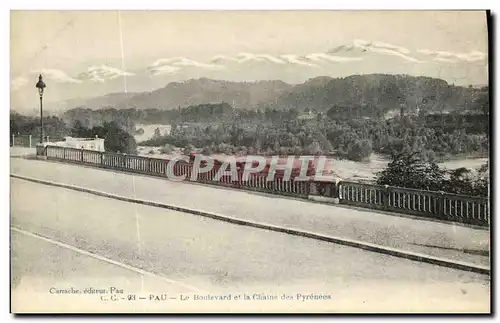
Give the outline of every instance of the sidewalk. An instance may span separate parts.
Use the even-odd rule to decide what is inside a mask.
[[[15,146],[17,147],[10,147],[10,156],[13,157],[21,157],[25,156],[34,155],[36,154],[36,148],[23,147],[19,147]]]
[[[476,264],[489,267],[489,231],[431,221],[419,220],[372,212],[368,210],[362,210],[265,195],[244,191],[170,181],[165,179],[142,176],[67,164],[18,158],[11,158],[11,174],[31,177],[43,180],[79,186],[122,196],[175,205],[182,207],[199,209],[240,219],[263,222],[283,227],[367,242],[383,246],[421,253],[432,256]]]

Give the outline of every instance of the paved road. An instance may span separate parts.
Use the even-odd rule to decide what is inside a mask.
[[[91,307],[93,303],[81,301],[77,296],[62,297],[48,293],[49,287],[108,288],[113,285],[127,292],[158,290],[176,294],[195,289],[195,293],[262,293],[280,295],[284,293],[311,292],[331,295],[331,301],[282,303],[257,301],[249,305],[253,310],[277,308],[279,304],[285,309],[298,311],[316,308],[333,311],[449,311],[489,311],[489,278],[485,276],[406,260],[299,237],[240,226],[187,214],[99,197],[84,193],[34,183],[11,178],[11,216],[13,267],[12,272],[15,289],[13,299],[20,304],[27,299],[27,292],[37,295],[47,309],[59,299],[71,299],[75,306]],[[187,302],[185,306],[191,310],[203,310],[209,303]],[[156,275],[143,283],[134,268]],[[100,302],[93,298],[106,311],[118,311],[118,305]],[[234,311],[237,305],[219,304]],[[156,304],[156,309],[171,310],[167,307]],[[30,301],[29,306],[36,306],[36,302]]]
[[[489,231],[442,223],[407,218],[361,210],[270,196],[243,191],[169,181],[164,179],[141,176],[67,164],[16,158],[11,158],[11,173],[52,181],[80,186],[119,195],[187,207],[253,221],[263,222],[280,226],[373,243],[384,246],[406,250],[449,259],[489,266]]]
[[[47,313],[62,312],[72,313],[98,311],[102,312],[143,311],[147,309],[144,302],[123,302],[122,297],[127,298],[131,293],[143,294],[148,297],[150,293],[157,294],[168,292],[174,295],[178,293],[188,293],[192,290],[186,287],[166,281],[160,277],[145,276],[133,271],[81,253],[73,248],[62,247],[47,239],[35,236],[24,230],[20,231],[14,230],[11,235],[12,255],[12,312],[43,312]],[[83,293],[78,295],[58,294],[57,292],[71,287],[78,289]],[[107,294],[97,294],[94,290],[106,290]]]

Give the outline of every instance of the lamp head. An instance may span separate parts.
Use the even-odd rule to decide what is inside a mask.
[[[41,74],[39,76],[39,80],[36,85],[36,87],[38,90],[40,97],[42,97],[44,92],[44,87],[45,89],[46,85],[43,81],[43,78]]]

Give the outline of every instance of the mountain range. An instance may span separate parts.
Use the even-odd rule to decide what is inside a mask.
[[[409,113],[423,111],[429,113],[459,111],[480,112],[488,109],[488,87],[466,87],[452,85],[441,79],[403,75],[371,74],[367,75],[355,75],[341,78],[317,77],[296,85],[288,84],[280,80],[251,82],[235,82],[215,80],[206,78],[192,79],[182,82],[172,82],[163,87],[150,92],[126,93],[113,93],[89,99],[73,99],[60,102],[49,108],[58,114],[76,107],[95,109],[105,108],[126,109],[151,109],[168,110],[209,103],[227,102],[236,109],[262,109],[266,108],[326,111],[334,107],[361,107],[385,113],[398,109],[403,105],[407,107]]]
[[[192,79],[182,83],[176,82],[169,83],[166,87],[149,92],[140,93],[133,96],[128,100],[117,103],[114,107],[118,109],[131,108],[143,109],[152,108],[156,108],[162,110],[166,110],[208,103],[218,103],[225,102],[229,103],[238,109],[251,109],[256,108],[262,104],[275,100],[287,91],[293,88],[292,85],[279,81],[239,82],[234,82],[214,80],[206,78]]]

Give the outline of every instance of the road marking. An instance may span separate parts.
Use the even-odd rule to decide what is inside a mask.
[[[12,226],[11,225],[11,230],[24,235],[39,239],[54,245],[91,257],[128,270],[132,271],[141,275],[149,276],[154,278],[159,279],[172,284],[181,286],[187,288],[192,291],[200,293],[206,293],[208,292],[203,290],[187,284],[174,280],[168,278],[158,274],[154,273],[135,267],[98,255],[73,246],[48,238],[38,234],[34,233]]]

